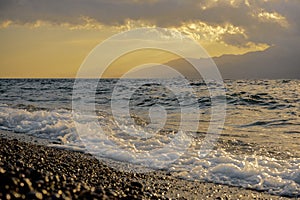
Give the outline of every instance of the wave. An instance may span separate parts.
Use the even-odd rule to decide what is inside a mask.
[[[198,155],[197,144],[192,144],[182,156],[175,148],[169,148],[162,151],[158,151],[158,154],[148,154],[147,151],[156,148],[162,148],[169,140],[168,135],[164,134],[149,140],[137,140],[134,134],[140,134],[141,130],[134,127],[126,127],[133,135],[129,137],[130,136],[122,134],[113,127],[113,122],[104,115],[98,117],[109,121],[103,122],[110,133],[110,138],[99,135],[97,124],[87,121],[81,124],[77,124],[77,128],[81,128],[85,130],[86,135],[77,136],[76,130],[70,110],[41,110],[29,111],[24,109],[7,107],[7,105],[0,105],[0,129],[12,131],[23,134],[27,134],[61,143],[50,145],[56,147],[68,149],[79,150],[91,153],[105,159],[109,159],[141,165],[149,166],[155,169],[160,167],[159,163],[169,162],[170,158],[178,157],[178,160],[164,167],[163,169],[171,172],[174,176],[192,180],[203,180],[218,183],[243,187],[263,191],[267,191],[272,194],[291,196],[300,196],[300,159],[292,157],[285,159],[276,159],[271,157],[259,155],[254,155],[236,154],[226,151],[221,146],[214,150],[206,158],[200,158]],[[281,120],[270,122],[258,122],[251,125],[264,125],[271,123],[286,122]],[[124,149],[127,151],[120,151],[116,148],[116,144]],[[136,157],[140,151],[146,152],[142,156]],[[243,142],[240,146],[246,146]],[[175,143],[173,145],[177,146],[179,144]]]
[[[223,128],[224,132],[221,137],[225,142],[218,142],[215,148],[206,158],[200,158],[198,154],[201,144],[201,138],[205,137],[210,119],[211,100],[204,81],[194,81],[191,85],[194,90],[195,96],[188,94],[183,88],[179,87],[180,98],[185,100],[184,104],[180,104],[175,94],[170,90],[159,85],[146,84],[138,89],[129,100],[130,114],[137,126],[128,125],[126,121],[118,124],[111,115],[111,95],[116,79],[99,81],[95,102],[91,101],[83,102],[83,104],[95,103],[97,117],[97,121],[87,117],[85,121],[75,123],[72,111],[72,93],[73,80],[25,80],[0,80],[0,114],[0,129],[47,139],[54,142],[51,146],[94,153],[104,159],[110,159],[158,168],[165,162],[171,159],[179,157],[177,161],[162,168],[177,176],[193,180],[202,180],[266,191],[270,193],[295,197],[300,196],[300,184],[299,115],[300,89],[298,80],[252,80],[226,81],[226,92],[227,110],[226,123]],[[179,144],[175,142],[170,144],[177,130],[180,123],[180,106],[187,107],[192,107],[194,102],[198,104],[201,119],[191,117],[191,123],[195,123],[195,118],[199,123],[198,134],[192,135],[193,142],[183,154],[175,150]],[[158,104],[167,110],[167,125],[163,131],[148,139],[144,129],[150,124],[149,108]],[[167,144],[172,145],[162,151],[157,151],[153,158],[149,158],[148,150],[161,148]],[[99,124],[107,136],[99,135]],[[293,152],[288,156],[279,156],[283,152]],[[80,128],[84,134],[79,136],[76,131]],[[242,140],[234,143],[232,139],[238,137]],[[94,84],[93,80],[88,80],[87,89],[90,84]],[[273,153],[262,154],[270,148]],[[84,100],[79,97],[73,101],[80,102]],[[119,145],[124,151],[119,151],[115,145]],[[138,152],[146,152],[141,156],[137,157]],[[121,94],[116,100],[123,100]],[[132,85],[136,80],[128,80]],[[196,96],[196,101],[188,101]],[[124,83],[123,88],[130,87]]]
[[[283,120],[278,120],[262,121],[256,121],[249,124],[242,125],[239,127],[244,127],[261,126],[288,126],[292,125],[296,126],[300,126],[300,124],[298,123],[296,123],[290,122],[294,119],[281,119]]]
[[[58,141],[58,142],[65,143],[71,142],[65,138],[72,133],[75,135],[75,128],[71,116],[71,112],[63,109],[51,111],[38,109],[36,108],[32,109],[32,107],[25,107],[30,110],[16,108],[12,108],[5,105],[0,105],[0,129],[5,130],[12,131],[16,133],[22,133],[27,134],[41,138]],[[73,138],[78,139],[79,138]]]

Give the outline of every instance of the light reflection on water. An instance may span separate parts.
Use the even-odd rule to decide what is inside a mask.
[[[197,154],[210,122],[210,115],[211,101],[204,82],[194,80],[191,84],[198,99],[198,106],[200,110],[200,116],[198,132],[190,135],[193,139],[193,143],[182,158],[171,165],[169,169],[177,176],[192,179],[199,179],[260,189],[272,189],[273,193],[278,194],[295,195],[299,194],[300,172],[300,108],[300,80],[225,80],[226,89],[227,109],[225,126],[215,149],[210,156],[203,160],[199,159]],[[11,80],[1,79],[0,84],[0,129],[13,131],[59,141],[67,148],[82,147],[73,124],[71,112],[72,91],[74,79],[23,79]],[[96,111],[99,118],[99,122],[107,132],[118,139],[123,138],[119,143],[126,143],[127,147],[141,151],[148,149],[150,144],[154,148],[168,143],[180,125],[180,105],[172,91],[158,85],[146,85],[134,93],[130,100],[130,113],[138,128],[142,129],[150,123],[149,112],[149,107],[156,105],[162,106],[166,109],[167,119],[164,127],[155,138],[150,139],[145,143],[123,134],[114,122],[110,108],[112,89],[117,80],[111,79],[107,79],[99,81],[96,95]],[[94,80],[86,80],[86,88],[90,84],[95,84]],[[182,91],[183,98],[191,98]],[[190,123],[195,123],[192,117]],[[277,172],[271,170],[276,168]]]

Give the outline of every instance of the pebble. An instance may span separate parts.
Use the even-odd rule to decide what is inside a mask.
[[[222,200],[225,199],[237,199],[239,194],[240,189],[212,184],[204,184],[175,179],[171,174],[167,175],[161,172],[155,172],[146,174],[136,173],[129,173],[115,170],[89,155],[78,152],[72,152],[49,147],[0,138],[0,199],[14,199],[18,198],[25,199],[121,199],[167,199],[171,198],[178,199],[203,199],[207,196],[210,199]],[[262,193],[256,192],[255,199],[278,199],[283,197],[272,196]],[[241,198],[252,198],[253,191],[243,190],[246,194]],[[230,195],[230,198],[225,197]]]

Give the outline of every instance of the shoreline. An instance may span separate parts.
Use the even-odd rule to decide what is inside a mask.
[[[164,172],[160,171],[141,173],[118,171],[110,167],[103,162],[88,154],[46,146],[52,143],[44,139],[37,138],[23,134],[18,134],[6,131],[0,131],[0,199],[18,198],[45,199],[110,199],[256,199],[289,199],[291,198],[272,195],[267,193],[238,187],[210,183],[194,182],[173,177]]]

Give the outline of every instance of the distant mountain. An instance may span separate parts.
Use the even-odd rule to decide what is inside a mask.
[[[253,52],[247,53],[243,55],[224,55],[220,57],[215,57],[213,59],[222,75],[224,79],[300,79],[300,51],[294,51],[288,48],[272,47],[264,51],[258,52]],[[176,59],[164,64],[171,66],[187,77],[193,77],[196,72],[190,67],[188,67],[189,64],[183,59]],[[195,60],[198,66],[209,64],[208,60],[204,59]]]

